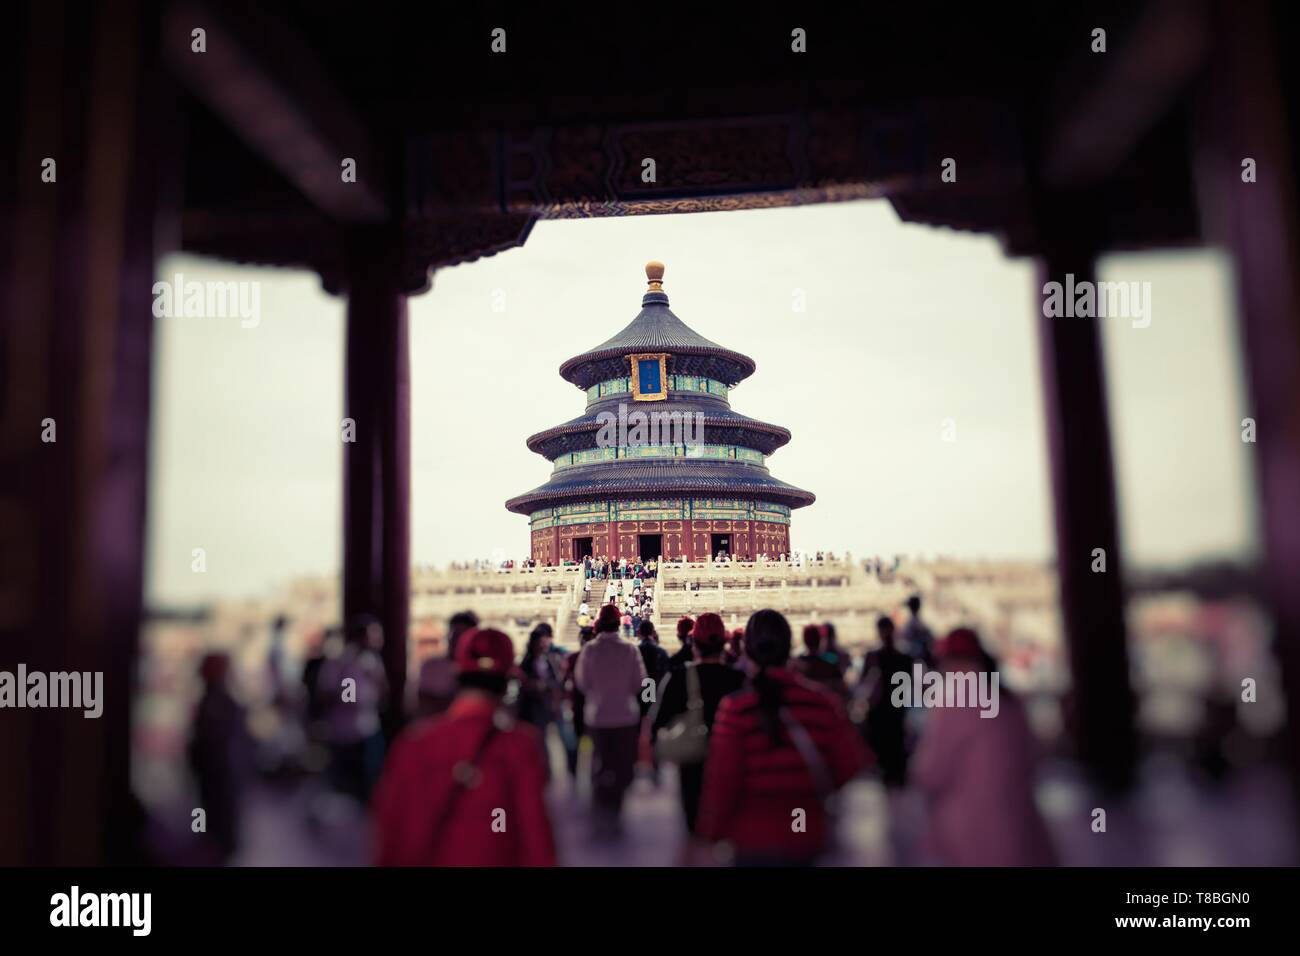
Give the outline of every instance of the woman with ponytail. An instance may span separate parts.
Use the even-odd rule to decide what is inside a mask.
[[[782,614],[770,609],[756,612],[745,627],[744,648],[752,677],[745,688],[723,699],[716,716],[711,738],[697,831],[699,839],[728,846],[737,865],[809,865],[825,850],[830,836],[825,801],[867,764],[867,753],[840,700],[788,669],[792,629]]]

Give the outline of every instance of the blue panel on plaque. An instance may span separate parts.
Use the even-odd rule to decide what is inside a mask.
[[[638,369],[640,390],[643,395],[659,394],[663,392],[662,382],[660,376],[660,362],[656,359],[640,359],[638,361],[639,371]]]

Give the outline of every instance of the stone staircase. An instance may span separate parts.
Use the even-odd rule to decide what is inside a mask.
[[[575,567],[498,570],[417,571],[412,577],[411,614],[413,622],[428,620],[440,627],[456,611],[473,610],[484,625],[498,629],[510,636],[518,648],[525,646],[528,633],[539,623],[550,623],[563,644],[567,633],[576,644],[576,627],[568,627],[575,622],[578,603],[574,598],[581,592],[581,570]]]

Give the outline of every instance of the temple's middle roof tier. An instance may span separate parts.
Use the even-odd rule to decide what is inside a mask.
[[[691,416],[692,427],[697,413],[702,416],[703,433],[692,438],[698,443],[737,445],[769,454],[788,443],[792,433],[780,426],[763,422],[733,411],[723,402],[706,398],[675,397],[666,402],[639,404],[633,411],[650,414]],[[617,414],[618,402],[604,402],[576,418],[534,434],[527,441],[528,448],[550,460],[564,453],[597,447],[599,432],[610,419],[601,417],[603,413]]]

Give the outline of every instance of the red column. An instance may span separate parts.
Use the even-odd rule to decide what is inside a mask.
[[[1072,680],[1079,758],[1099,783],[1121,788],[1130,784],[1137,754],[1133,696],[1129,682],[1122,580],[1106,393],[1100,351],[1098,319],[1041,316],[1039,320],[1043,390],[1053,493],[1060,593]],[[1075,283],[1095,280],[1092,250],[1072,244],[1067,240],[1049,248],[1040,265],[1039,292],[1046,281],[1066,282],[1066,273],[1073,273]],[[1093,551],[1100,548],[1105,550],[1106,571],[1093,572]],[[1057,209],[1049,222],[1080,222]]]
[[[355,422],[355,442],[344,443],[343,612],[345,621],[370,614],[382,621],[384,636],[383,657],[391,692],[388,726],[391,731],[400,725],[406,675],[409,604],[409,368],[406,300],[399,283],[400,244],[388,232],[359,229],[350,234],[348,247],[345,416]]]
[[[1280,665],[1287,716],[1286,755],[1296,793],[1300,795],[1300,590],[1295,584],[1300,563],[1300,338],[1300,207],[1294,163],[1300,152],[1300,124],[1289,107],[1280,76],[1278,11],[1264,5],[1215,4],[1216,34],[1223,38],[1198,93],[1197,134],[1198,184],[1207,236],[1231,250],[1236,271],[1241,333],[1250,399],[1241,416],[1256,419],[1257,443],[1245,446],[1253,451],[1260,507],[1263,557],[1259,569],[1273,618],[1273,646]],[[1255,160],[1257,173],[1255,182],[1242,181],[1242,162],[1247,156]]]
[[[0,32],[0,71],[14,81],[0,93],[0,279],[0,604],[0,668],[102,673],[101,717],[87,720],[80,709],[6,710],[0,722],[0,767],[5,767],[0,825],[0,865],[136,863],[138,830],[130,788],[131,707],[142,611],[152,348],[155,251],[172,237],[176,139],[166,136],[169,87],[159,71],[159,12],[153,3],[125,3],[110,10],[51,0],[6,11],[12,30]],[[41,181],[43,158],[55,159],[56,181]],[[45,418],[55,419],[55,442],[41,440]]]

